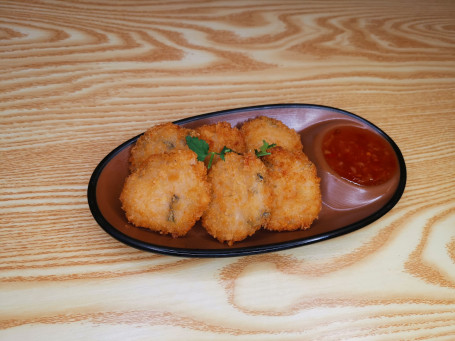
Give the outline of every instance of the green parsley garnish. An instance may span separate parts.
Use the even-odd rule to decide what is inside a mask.
[[[209,152],[209,147],[208,143],[204,140],[194,137],[190,136],[186,136],[186,141],[189,148],[197,154],[197,159],[203,162],[209,154],[210,158],[207,167],[209,169],[211,168],[213,161],[215,155],[218,155],[224,162],[225,158],[225,154],[230,152],[234,152],[233,150],[224,146],[220,153],[214,152]]]
[[[260,148],[259,150],[255,149],[255,153],[257,157],[265,156],[267,155],[271,155],[271,153],[269,152],[267,152],[267,150],[276,146],[276,144],[275,143],[271,144],[269,144],[264,140],[263,139],[263,144]]]
[[[209,146],[207,142],[203,140],[196,137],[188,136],[186,136],[186,142],[189,148],[197,154],[197,158],[198,160],[203,162],[207,156],[209,152]]]
[[[209,169],[211,168],[215,155],[218,155],[224,162],[225,158],[225,155],[230,152],[235,152],[235,151],[225,146],[223,148],[220,152],[209,152],[209,144],[205,140],[190,136],[186,136],[186,142],[189,148],[197,154],[197,160],[204,162],[208,155],[209,157],[209,161],[207,167]],[[263,144],[258,151],[255,148],[255,153],[258,158],[264,156],[272,154],[266,150],[276,146],[276,143],[270,144],[263,140]]]

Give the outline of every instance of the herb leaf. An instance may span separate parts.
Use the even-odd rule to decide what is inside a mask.
[[[200,161],[204,161],[207,156],[209,152],[209,146],[207,142],[203,140],[196,137],[188,136],[186,136],[186,142],[189,148],[197,154],[197,159]]]
[[[263,145],[261,146],[259,150],[255,149],[255,153],[257,157],[265,156],[267,155],[271,155],[271,153],[266,151],[271,148],[276,147],[276,145],[275,143],[271,144],[268,144],[264,139],[263,141]]]
[[[231,149],[224,146],[220,153],[214,152],[209,152],[209,144],[205,140],[190,136],[186,136],[186,142],[189,148],[197,154],[197,159],[203,162],[209,154],[210,158],[207,167],[209,169],[211,168],[213,161],[215,155],[219,155],[222,160],[225,161],[225,154],[232,152],[236,152]]]

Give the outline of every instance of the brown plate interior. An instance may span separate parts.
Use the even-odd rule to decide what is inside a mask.
[[[98,165],[91,178],[88,190],[88,199],[93,216],[104,230],[117,239],[129,245],[148,251],[174,255],[208,257],[234,256],[267,252],[295,247],[338,236],[365,226],[378,219],[392,208],[399,200],[404,190],[406,179],[406,170],[404,160],[398,147],[387,135],[374,125],[360,117],[345,111],[323,106],[299,104],[282,104],[243,108],[202,115],[178,121],[174,123],[190,128],[205,124],[227,121],[233,126],[260,115],[264,115],[276,118],[297,131],[301,136],[305,152],[317,167],[321,182],[323,205],[319,217],[308,230],[291,232],[272,232],[261,230],[245,240],[237,243],[230,247],[215,240],[197,223],[184,238],[174,238],[131,225],[127,220],[121,206],[119,198],[125,178],[128,176],[128,159],[130,150],[138,136],[124,143],[115,149]],[[326,163],[320,149],[322,137],[327,131],[338,125],[351,125],[370,130],[380,135],[393,147],[399,166],[393,178],[384,184],[376,186],[359,186],[337,176]]]

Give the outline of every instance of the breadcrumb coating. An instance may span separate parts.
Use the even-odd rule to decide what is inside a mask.
[[[303,148],[300,136],[297,132],[276,119],[264,116],[260,116],[243,123],[240,129],[244,137],[247,150],[252,151],[261,147],[264,140],[270,144],[275,144],[289,150],[302,150]]]
[[[144,134],[140,136],[131,150],[130,159],[130,171],[136,170],[150,155],[168,152],[175,150],[189,150],[185,139],[187,135],[196,136],[196,134],[193,130],[181,127],[181,126],[171,123],[164,123],[162,124],[156,125],[148,129]]]
[[[241,155],[230,153],[225,156],[225,162],[217,162],[210,171],[208,178],[212,188],[211,201],[202,218],[202,224],[209,234],[221,242],[227,242],[230,246],[235,242],[240,241],[253,234],[268,222],[270,216],[271,204],[270,188],[268,184],[266,166],[252,153]]]
[[[195,130],[198,134],[200,139],[205,140],[209,145],[209,151],[218,153],[221,152],[224,147],[230,148],[236,152],[242,154],[246,151],[246,147],[244,139],[242,134],[238,128],[232,127],[230,123],[226,122],[219,122],[215,124],[205,125],[195,128]],[[213,160],[213,164],[220,160],[219,156],[216,156]],[[208,158],[205,163],[208,164]]]
[[[120,198],[128,220],[136,226],[150,229],[163,234],[170,234],[174,237],[184,236],[202,215],[210,202],[210,185],[207,180],[207,170],[203,163],[198,161],[195,153],[190,150],[175,150],[168,153],[152,154],[147,160],[143,162],[141,167],[132,172],[126,180]]]
[[[289,231],[308,228],[318,216],[322,205],[320,187],[320,179],[317,175],[317,171],[315,166],[302,151],[290,151],[281,147],[277,147],[270,150],[272,154],[262,158],[266,166],[267,166],[273,201],[270,220],[265,228],[274,231]]]

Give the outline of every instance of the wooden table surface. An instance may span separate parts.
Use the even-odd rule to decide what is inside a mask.
[[[0,1],[0,125],[0,340],[224,340],[236,337],[249,340],[455,340],[455,2],[451,0],[313,1],[245,1]],[[407,163],[408,179],[403,197],[388,214],[363,229],[334,239],[284,251],[259,255],[217,259],[181,258],[140,251],[116,241],[99,227],[90,213],[86,193],[91,173],[104,156],[118,145],[155,124],[219,110],[272,103],[312,103],[340,108],[360,115],[383,129],[399,146]]]

